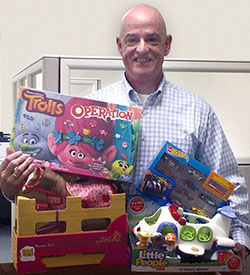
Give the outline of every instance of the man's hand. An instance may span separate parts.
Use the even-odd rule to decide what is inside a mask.
[[[246,257],[248,254],[247,248],[243,245],[239,244],[241,243],[236,243],[235,248],[233,250],[234,253],[240,257],[241,257],[242,267],[243,268],[245,264],[246,258]]]
[[[240,257],[241,257],[241,260],[242,268],[243,270],[246,261],[245,259],[247,255],[248,251],[247,253],[247,248],[239,243],[236,243],[235,248],[233,250],[234,253]],[[218,272],[215,274],[222,275],[240,275],[243,273],[240,271],[234,271],[232,272]]]
[[[32,158],[28,155],[24,154],[21,152],[14,152],[6,157],[3,161],[0,166],[0,186],[5,196],[10,199],[13,199],[15,195],[19,190],[29,175],[33,170],[34,169],[34,165],[32,163]]]

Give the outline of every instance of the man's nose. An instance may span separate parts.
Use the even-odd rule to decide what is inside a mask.
[[[149,51],[148,50],[148,46],[144,39],[140,39],[140,40],[137,46],[137,52],[142,53]]]

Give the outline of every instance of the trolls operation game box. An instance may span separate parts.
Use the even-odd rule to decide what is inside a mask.
[[[21,151],[29,155],[34,158],[34,163],[38,166],[43,166],[54,170],[73,173],[83,175],[128,182],[132,181],[141,115],[141,109],[76,97],[55,93],[20,87],[16,111],[8,153],[15,151]]]

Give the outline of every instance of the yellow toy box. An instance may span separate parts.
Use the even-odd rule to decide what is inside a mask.
[[[125,193],[111,195],[111,203],[109,207],[95,208],[81,208],[81,197],[66,197],[66,208],[62,210],[36,211],[35,199],[18,196],[16,200],[16,208],[15,225],[13,229],[12,252],[14,265],[18,273],[26,273],[45,272],[47,268],[93,264],[100,264],[100,266],[119,265],[125,265],[127,262],[127,215],[125,209]],[[102,230],[98,229],[98,220]],[[102,228],[105,222],[106,228]],[[96,222],[92,223],[93,219]]]

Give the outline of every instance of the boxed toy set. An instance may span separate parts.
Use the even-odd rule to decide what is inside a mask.
[[[235,243],[229,236],[231,220],[237,218],[236,214],[228,204],[227,200],[235,186],[227,180],[168,142],[165,142],[152,161],[139,181],[137,189],[141,195],[135,195],[130,197],[128,202],[129,230],[131,249],[131,263],[132,271],[147,272],[198,272],[241,271],[241,259],[232,252]]]
[[[131,182],[133,174],[141,113],[141,109],[81,98],[21,87],[19,90],[19,95],[11,139],[9,151],[21,151],[33,157],[35,165],[45,167],[54,170],[89,176],[126,182]]]
[[[136,219],[130,220],[130,216],[135,209],[128,211],[129,217],[129,227],[131,270],[137,272],[190,272],[229,272],[241,270],[241,261],[239,257],[233,253],[232,249],[234,248],[235,242],[229,238],[231,219],[237,218],[235,214],[229,206],[225,206],[219,209],[214,217],[210,218],[184,211],[182,208],[175,204],[169,204],[159,207],[152,215],[145,214],[150,211],[143,209]],[[136,201],[146,205],[145,198],[136,196]],[[131,200],[135,200],[134,196]]]
[[[16,202],[16,218],[15,226],[12,233],[12,256],[15,267],[18,273],[29,273],[46,272],[49,268],[80,265],[97,264],[101,266],[123,265],[127,265],[127,216],[125,206],[125,194],[113,194],[110,207],[90,208],[81,208],[81,199],[78,197],[67,197],[66,208],[62,210],[36,211],[35,199],[18,196]]]
[[[235,186],[235,185],[213,171],[209,168],[198,161],[191,156],[182,151],[169,142],[164,142],[160,150],[150,164],[145,173],[141,178],[137,187],[138,191],[152,199],[160,205],[166,205],[167,202],[171,202],[177,204],[187,211],[207,216],[211,218],[215,213],[218,207],[225,205]]]

